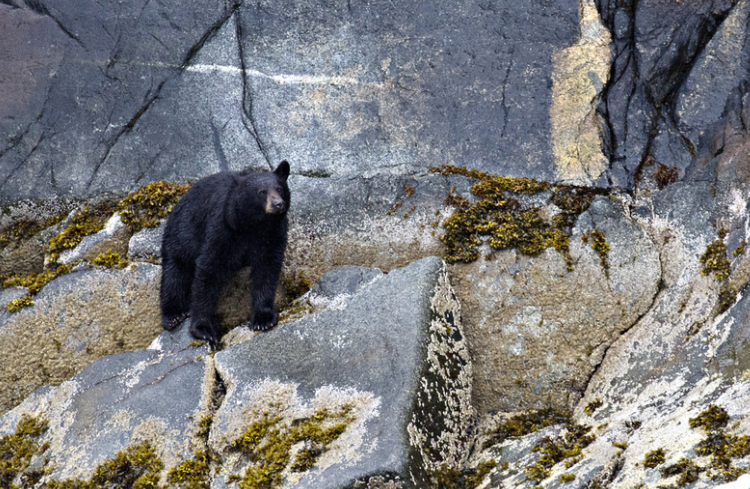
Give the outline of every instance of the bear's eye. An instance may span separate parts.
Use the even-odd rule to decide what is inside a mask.
[[[259,189],[258,192],[259,195],[265,195],[267,192],[267,190],[265,189]]]
[[[276,189],[275,189],[277,193],[281,194],[282,192],[282,191],[281,187],[276,187]]]

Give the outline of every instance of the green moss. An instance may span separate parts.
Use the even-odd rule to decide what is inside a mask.
[[[704,266],[701,274],[708,275],[714,271],[717,280],[721,282],[728,278],[731,271],[731,265],[727,257],[727,251],[726,246],[723,240],[725,235],[724,231],[720,230],[718,239],[708,245],[707,249],[699,259]]]
[[[605,235],[602,231],[594,230],[590,235],[591,244],[590,245],[592,249],[596,251],[600,258],[600,266],[605,270],[605,274],[609,279],[609,269],[608,254],[610,247],[606,241]]]
[[[101,231],[104,228],[106,221],[113,215],[114,209],[104,203],[94,207],[86,206],[74,214],[69,225],[59,234],[50,240],[45,249],[50,255],[53,261],[57,260],[63,251],[74,248],[81,242],[84,237]]]
[[[10,312],[20,312],[23,308],[32,306],[34,303],[30,296],[28,294],[20,298],[11,301],[6,305],[6,309]]]
[[[129,232],[134,233],[148,227],[157,227],[160,220],[168,215],[181,196],[189,189],[190,185],[183,185],[162,181],[147,184],[132,192],[117,205],[117,210],[120,214],[122,220]]]
[[[89,480],[76,479],[56,480],[48,481],[44,487],[51,489],[96,489],[100,488],[145,489],[160,489],[159,482],[160,473],[164,467],[162,462],[149,442],[146,441],[132,445],[118,452],[114,458],[103,463],[98,466]]]
[[[207,443],[211,427],[213,423],[213,415],[209,415],[202,417],[198,424],[198,429],[196,433],[196,437]]]
[[[746,251],[746,240],[747,239],[743,238],[740,243],[733,252],[733,257],[738,257],[736,256],[744,255]]]
[[[657,449],[646,453],[644,458],[643,465],[648,468],[653,468],[665,462],[665,452],[663,448],[659,448]]]
[[[492,459],[481,463],[476,466],[478,467],[461,470],[449,466],[445,464],[429,475],[431,486],[443,489],[473,489],[480,485],[488,474],[497,466],[497,462]]]
[[[698,480],[701,473],[706,472],[713,481],[720,482],[731,482],[744,473],[748,472],[748,468],[738,468],[733,465],[734,459],[741,459],[750,455],[750,436],[738,436],[726,433],[725,429],[730,420],[728,413],[720,406],[710,405],[707,409],[694,418],[689,418],[689,426],[694,429],[701,429],[707,436],[696,445],[696,451],[701,456],[710,458],[709,464],[703,467],[686,458],[682,458],[676,463],[659,470],[663,478],[680,475],[676,482],[679,487],[683,487]],[[664,452],[662,448],[646,455],[645,466],[652,468],[664,461]]]
[[[172,487],[176,486],[185,489],[209,489],[210,485],[209,481],[211,457],[207,451],[198,451],[193,459],[188,459],[183,461],[179,465],[168,472],[167,481]]]
[[[563,435],[554,437],[547,436],[541,439],[532,451],[541,453],[541,457],[532,465],[524,470],[526,474],[526,481],[540,482],[550,476],[553,466],[565,460],[572,462],[566,465],[567,469],[583,458],[582,450],[595,440],[595,436],[590,434],[590,426],[572,424],[566,427],[566,431]]]
[[[107,268],[115,268],[119,269],[127,267],[129,265],[129,261],[125,257],[120,257],[119,253],[111,251],[104,252],[95,257],[92,262],[95,265],[99,266],[103,266]]]
[[[559,481],[563,483],[571,482],[575,480],[577,475],[573,474],[561,474],[559,478]]]
[[[475,261],[479,255],[478,247],[486,241],[493,250],[517,249],[524,255],[537,256],[550,247],[563,255],[568,269],[572,270],[573,260],[569,252],[571,232],[579,215],[589,207],[598,190],[562,185],[553,186],[549,183],[533,179],[504,177],[486,172],[447,165],[430,169],[430,172],[446,175],[457,174],[478,180],[471,188],[471,193],[479,199],[473,204],[463,197],[451,194],[446,199],[445,203],[456,208],[453,214],[443,221],[444,233],[439,237],[446,246],[445,260],[450,263]],[[552,189],[552,202],[562,211],[548,221],[542,218],[541,209],[532,206],[526,207],[509,194],[534,194]]]
[[[547,408],[541,410],[533,411],[516,415],[505,420],[496,427],[492,432],[488,433],[491,437],[482,445],[485,449],[500,443],[510,438],[518,438],[550,426],[561,424],[569,424],[571,419],[571,413],[551,408]]]
[[[35,485],[44,473],[44,469],[29,469],[33,457],[43,454],[48,449],[48,444],[40,443],[40,439],[47,430],[47,421],[25,415],[17,423],[15,433],[9,435],[5,435],[0,438],[0,487],[12,489],[18,487],[13,483],[20,474],[30,486]],[[27,487],[25,483],[22,487]]]
[[[281,279],[281,283],[285,290],[287,296],[291,301],[303,295],[308,292],[312,284],[303,271],[296,271],[289,274],[285,274]]]
[[[597,398],[596,400],[592,401],[584,408],[584,412],[589,416],[592,416],[597,409],[603,405],[603,403],[601,399]]]
[[[67,209],[62,212],[43,221],[38,221],[26,218],[20,219],[4,229],[0,233],[0,251],[12,243],[17,243],[38,234],[39,232],[64,220],[69,211]]]
[[[677,481],[678,487],[683,487],[698,480],[700,475],[705,469],[696,465],[690,460],[683,457],[676,463],[660,469],[660,471],[662,478],[668,478],[676,475],[680,475]]]
[[[260,419],[252,424],[244,433],[230,444],[230,450],[240,452],[251,464],[241,476],[236,474],[230,477],[230,482],[237,482],[240,489],[272,489],[280,486],[283,482],[283,472],[288,469],[294,472],[301,472],[310,469],[324,452],[328,450],[330,444],[343,434],[348,424],[355,419],[350,416],[353,409],[352,405],[345,405],[333,412],[326,409],[319,410],[309,417],[297,419],[291,422],[284,421],[282,417],[264,413]],[[301,443],[304,445],[294,455],[292,447]]]
[[[707,434],[721,429],[725,427],[731,419],[724,408],[711,404],[707,409],[694,418],[689,418],[689,426],[694,429],[697,428],[702,428]]]
[[[18,312],[24,307],[33,305],[32,297],[38,293],[42,287],[55,278],[70,272],[79,262],[68,265],[60,265],[54,270],[48,270],[41,273],[28,275],[24,277],[16,275],[12,275],[3,282],[3,287],[19,286],[28,288],[28,292],[26,296],[12,301],[7,305],[7,309],[12,312]]]

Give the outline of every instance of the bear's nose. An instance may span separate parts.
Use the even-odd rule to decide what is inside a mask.
[[[276,211],[282,211],[284,208],[284,201],[281,199],[276,199],[272,204],[273,209]]]

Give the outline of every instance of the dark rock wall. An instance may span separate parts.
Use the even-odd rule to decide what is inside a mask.
[[[155,179],[188,180],[225,168],[262,167],[286,157],[296,172],[316,170],[331,174],[414,173],[445,162],[482,168],[508,174],[555,178],[555,168],[550,149],[551,54],[574,43],[578,35],[578,3],[572,0],[537,2],[461,1],[439,9],[421,2],[187,2],[62,2],[6,0],[0,3],[0,47],[4,74],[0,86],[0,201],[45,197],[51,193],[81,195],[102,191],[130,189]]]

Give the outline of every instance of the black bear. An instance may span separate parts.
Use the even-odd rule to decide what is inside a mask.
[[[215,345],[218,339],[213,320],[223,285],[243,267],[249,266],[252,289],[252,327],[256,330],[266,330],[275,326],[279,320],[273,304],[285,253],[288,226],[287,213],[290,203],[290,193],[287,183],[290,168],[287,161],[282,161],[273,172],[221,172],[199,180],[181,198],[168,218],[162,241],[162,274],[160,296],[162,323],[165,330],[174,330],[188,315],[192,317],[190,329],[192,336]]]

